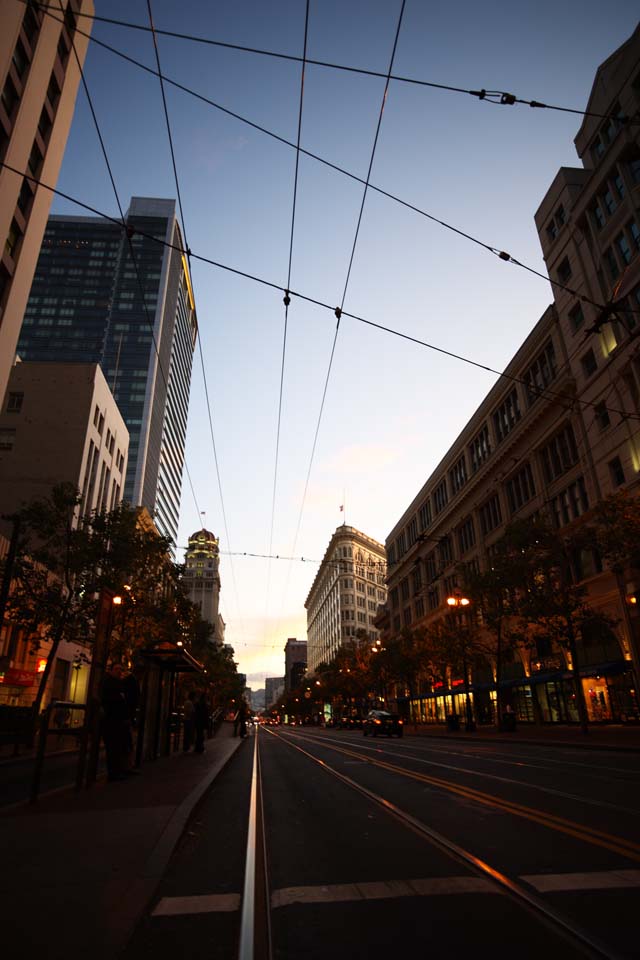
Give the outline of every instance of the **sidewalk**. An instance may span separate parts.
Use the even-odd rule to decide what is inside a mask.
[[[23,806],[0,813],[0,848],[2,855],[0,894],[4,909],[3,950],[7,956],[45,956],[50,960],[68,960],[69,956],[90,957],[94,960],[114,960],[126,943],[138,919],[152,897],[193,809],[244,740],[233,738],[231,724],[223,723],[215,738],[207,740],[205,754],[178,754],[143,764],[140,775],[117,783],[98,782],[91,789],[75,792],[72,788],[42,796],[34,806]]]
[[[584,735],[579,727],[562,725],[537,726],[533,724],[518,723],[515,732],[498,731],[494,726],[477,726],[475,732],[465,732],[464,727],[464,719],[461,717],[460,730],[455,732],[448,731],[444,724],[423,724],[415,725],[409,722],[405,723],[404,732],[406,736],[414,736],[440,738],[444,740],[462,740],[468,743],[475,742],[489,742],[548,746],[552,748],[563,747],[611,750],[627,752],[640,752],[640,724],[590,725],[588,734]]]

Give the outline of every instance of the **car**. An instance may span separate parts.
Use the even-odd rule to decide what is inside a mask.
[[[337,725],[339,729],[345,729],[352,730],[361,728],[363,724],[362,718],[357,716],[346,716],[348,717],[343,717],[339,720]]]
[[[390,737],[394,735],[402,738],[403,732],[403,720],[396,714],[381,710],[374,710],[369,712],[363,724],[363,733],[365,737],[370,734],[375,737],[379,734],[384,734]]]

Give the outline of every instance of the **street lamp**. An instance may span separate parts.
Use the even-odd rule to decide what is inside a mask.
[[[462,654],[464,679],[465,699],[466,721],[465,728],[467,732],[472,732],[476,729],[470,700],[466,642],[463,637]],[[463,629],[463,615],[462,611],[472,603],[469,598],[459,595],[455,595],[447,597],[447,605],[451,608],[456,611],[456,620],[461,633]]]

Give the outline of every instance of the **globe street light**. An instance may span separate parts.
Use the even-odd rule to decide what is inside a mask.
[[[476,729],[470,700],[468,671],[466,642],[463,637],[462,653],[464,680],[465,698],[466,720],[465,728],[467,732],[472,732]],[[462,611],[472,603],[469,598],[460,595],[448,596],[447,601],[448,606],[456,611],[456,620],[461,633],[463,629],[463,615]]]

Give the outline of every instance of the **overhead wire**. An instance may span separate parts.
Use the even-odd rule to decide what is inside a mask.
[[[380,323],[343,309],[342,315],[365,325],[468,365],[485,371],[503,379],[529,387],[529,383],[522,377],[499,370],[488,365]],[[27,172],[19,170],[1,159],[0,166],[19,174],[32,182],[80,207],[122,227],[121,221],[73,197],[65,192],[52,187]],[[282,285],[232,267],[191,251],[192,258],[282,293],[286,290]],[[289,290],[289,295],[329,311],[335,315],[336,309],[333,305],[297,291]],[[537,390],[538,396],[566,403],[569,398],[546,387]],[[135,233],[182,253],[182,248],[136,228]],[[614,408],[608,408],[610,412],[616,413],[629,419],[640,421],[640,415],[631,414]],[[574,401],[585,407],[595,407],[596,403],[583,399]]]
[[[399,75],[391,73],[390,79],[401,83],[468,95],[488,103],[511,106],[518,104],[525,105],[535,109],[544,109],[604,120],[610,119],[621,120],[620,116],[561,106],[542,102],[536,99],[524,99],[505,91],[488,90],[483,88],[475,90],[463,87]],[[301,58],[295,55],[238,44],[171,30],[155,29],[156,34],[175,39],[242,52],[262,57],[304,64],[376,78],[385,78],[385,74],[379,71],[322,60]],[[75,15],[93,21],[149,33],[151,29],[145,25],[78,11]],[[628,123],[639,123],[633,118],[624,118]],[[19,0],[24,4],[33,0]],[[35,6],[42,6],[35,1]]]
[[[287,286],[283,300],[284,306],[284,322],[277,422],[271,518],[268,554],[272,553],[274,531],[276,498],[282,412],[288,321],[288,315],[291,299],[288,293],[291,283],[298,184],[301,134],[303,111],[305,74],[305,60],[307,52],[310,0],[306,0],[306,5],[299,103],[297,137],[289,246],[287,280]],[[269,566],[267,581],[265,608],[265,620],[268,612],[271,570]]]
[[[377,146],[383,115],[388,93],[391,73],[395,56],[404,13],[406,0],[401,0],[401,5],[381,104],[362,197],[344,285],[340,306],[335,308],[334,312],[337,319],[323,391],[301,503],[293,544],[291,552],[295,553],[302,522],[306,500],[328,388],[344,306],[346,298],[359,235],[366,198]],[[285,584],[283,603],[288,590],[290,569]]]
[[[578,299],[602,307],[564,283],[527,265],[507,252],[476,237],[369,181],[368,189],[373,191],[480,247],[501,260],[512,264],[538,277],[556,288],[566,290]],[[227,108],[207,97],[153,69],[119,50],[78,29],[85,36],[92,42],[106,49],[119,57],[191,96],[292,149],[298,149],[296,143],[241,115]],[[315,153],[300,146],[300,153],[362,185],[366,183],[365,179]],[[48,16],[61,22],[51,11],[45,8]]]
[[[135,251],[130,233],[127,229],[125,217],[105,143],[85,75],[82,63],[77,51],[73,36],[73,31],[69,31],[69,38],[82,85],[89,108],[118,209],[125,237],[128,242],[129,252],[141,298],[147,324],[149,328],[158,366],[165,389],[168,393],[168,384],[160,356],[153,323],[150,316],[145,292],[140,275]],[[185,468],[197,513],[199,514],[199,507],[188,466],[185,460]],[[58,0],[61,12],[64,17],[64,9],[62,5],[62,0]]]
[[[187,235],[172,134],[163,80],[158,46],[154,27],[151,0],[147,0],[147,7],[154,47],[155,58],[158,70],[157,74],[160,84],[165,122],[169,142],[172,164],[181,220],[185,249],[179,252],[186,256],[190,275],[191,273],[191,254]],[[231,546],[218,457],[213,426],[213,421],[205,368],[203,352],[199,328],[199,324],[196,324],[196,338],[198,343],[211,438],[224,526],[227,543]],[[234,566],[231,559],[230,564],[232,580],[241,629],[241,635],[244,635],[244,625],[240,605]]]

